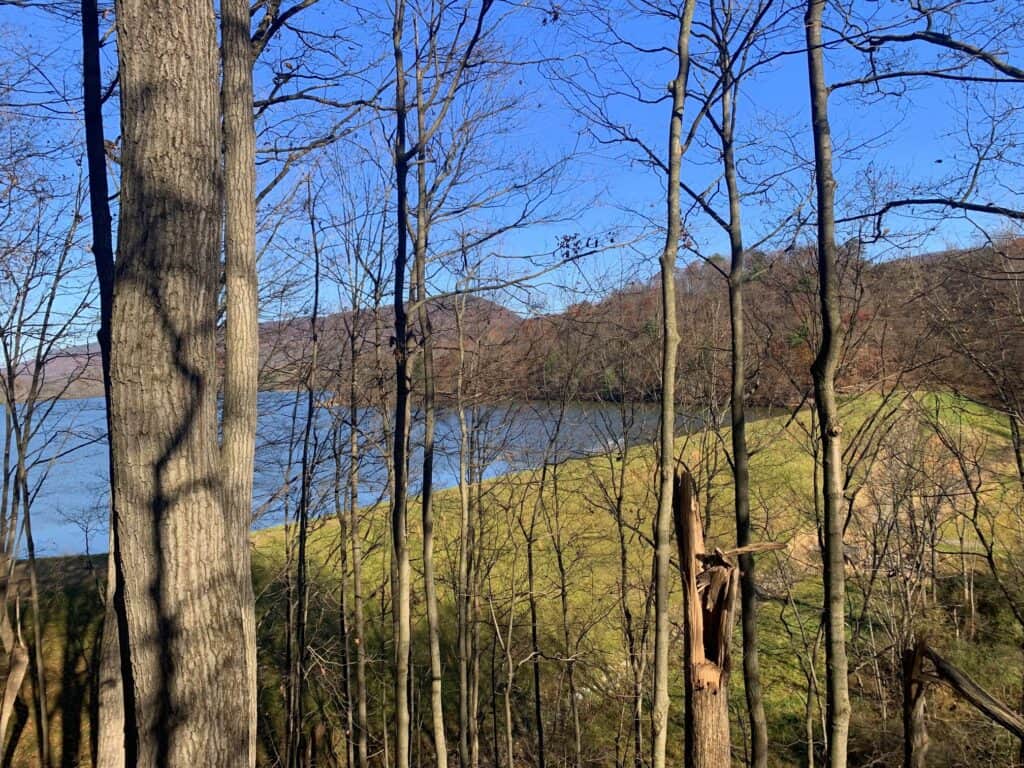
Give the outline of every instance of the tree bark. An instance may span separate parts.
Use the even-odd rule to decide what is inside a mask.
[[[116,9],[121,92],[122,156],[121,208],[111,330],[111,441],[117,517],[116,565],[125,590],[117,608],[123,618],[121,641],[126,702],[126,764],[147,768],[248,767],[249,719],[242,613],[231,531],[225,515],[217,434],[216,317],[221,211],[220,178],[221,155],[216,30],[212,5],[194,0],[119,0]]]
[[[560,534],[556,533],[553,538],[560,583],[560,595],[564,651],[566,658],[566,675],[568,702],[573,730],[573,767],[580,768],[583,764],[582,730],[579,713],[579,707],[575,674],[575,651],[571,644],[568,572],[565,562],[564,551],[560,541]],[[554,503],[557,517],[558,501],[558,491],[556,478]]]
[[[97,685],[97,706],[98,716],[95,761],[96,768],[124,768],[125,758],[124,689],[121,676],[120,651],[116,606],[119,597],[114,593],[117,588],[117,576],[114,558],[114,524],[112,520],[109,538],[110,548],[108,556],[106,592]]]
[[[822,17],[826,0],[809,0],[805,18],[812,125],[815,154],[815,175],[817,198],[817,236],[819,291],[822,326],[821,344],[811,369],[822,449],[824,540],[823,562],[825,595],[826,681],[829,765],[833,768],[842,768],[846,765],[850,710],[845,632],[845,602],[843,480],[841,434],[835,388],[835,379],[842,329],[837,286],[834,197],[835,188],[822,37]]]
[[[535,574],[533,521],[526,539],[527,563],[527,583],[530,624],[532,691],[533,712],[537,754],[536,759],[537,768],[546,768],[546,751],[543,718],[543,694],[541,684],[541,656],[539,646],[539,634]],[[544,482],[542,478],[538,494],[544,495]],[[542,475],[548,470],[546,462]],[[534,509],[534,523],[536,511]]]
[[[655,525],[655,616],[653,722],[653,768],[665,768],[669,706],[669,582],[671,550],[675,449],[674,441],[676,364],[679,339],[676,304],[675,269],[682,229],[680,199],[682,148],[682,125],[689,68],[689,45],[695,0],[685,0],[679,17],[676,44],[677,69],[675,78],[670,84],[672,107],[669,129],[666,228],[666,238],[660,261],[662,327],[658,510]]]
[[[546,760],[545,730],[543,720],[543,696],[541,680],[541,655],[539,637],[538,603],[536,589],[535,550],[535,532],[539,508],[544,504],[544,497],[547,487],[547,480],[550,464],[547,450],[545,452],[535,503],[532,505],[529,526],[519,523],[525,537],[527,561],[527,586],[529,610],[533,712],[537,754],[536,759],[537,768],[545,768]],[[555,428],[555,438],[549,442],[549,449],[557,437],[561,422],[561,415]]]
[[[344,422],[337,419],[332,426],[331,445],[334,465],[333,491],[335,516],[339,526],[339,565],[339,618],[338,629],[341,646],[342,679],[341,696],[345,727],[345,768],[354,768],[356,758],[354,738],[355,720],[352,691],[353,687],[353,661],[350,622],[348,562],[348,545],[350,538],[348,530],[349,517],[343,497],[343,490],[347,490],[343,478],[341,435]]]
[[[224,496],[242,611],[249,730],[248,763],[252,767],[256,766],[257,674],[255,607],[250,558],[250,538],[256,429],[259,358],[258,295],[256,242],[255,135],[253,120],[253,53],[248,0],[221,0],[222,99],[224,142],[225,274],[226,308],[221,459]]]

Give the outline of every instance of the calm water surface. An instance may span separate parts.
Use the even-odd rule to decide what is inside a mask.
[[[107,550],[107,449],[102,398],[58,402],[33,444],[33,466],[29,474],[34,494],[32,521],[38,555],[93,553]],[[555,403],[526,403],[481,407],[468,414],[478,429],[477,454],[486,477],[618,448],[624,443],[653,442],[657,433],[658,414],[655,405],[629,406],[624,410],[612,404],[577,404],[562,413]],[[259,429],[255,473],[256,527],[278,524],[294,511],[304,436],[305,394],[262,392],[259,398]],[[334,498],[335,452],[342,454],[342,477],[347,476],[348,427],[344,423],[348,409],[317,408],[310,433],[310,449],[315,468],[314,503],[317,512],[333,511]],[[363,411],[356,429],[364,452],[360,465],[359,501],[370,504],[385,494],[386,468],[379,440],[380,418],[376,412]],[[457,483],[459,431],[456,413],[443,410],[438,417],[434,488],[452,487]],[[422,432],[414,428],[411,491],[419,492]],[[694,420],[681,418],[680,428]]]

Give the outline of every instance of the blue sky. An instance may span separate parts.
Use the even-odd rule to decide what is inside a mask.
[[[584,64],[604,81],[615,77],[608,63],[615,52],[593,41],[581,41],[580,31],[595,35],[594,26],[580,7],[569,4],[554,23],[539,7],[499,5],[505,27],[497,34],[515,60],[547,62],[508,68],[508,87],[523,97],[523,107],[495,143],[497,153],[543,164],[575,151],[547,213],[559,221],[513,231],[491,246],[495,254],[510,256],[552,252],[559,235],[576,232],[606,241],[612,231],[620,242],[636,236],[641,227],[655,227],[664,219],[663,177],[640,163],[638,154],[620,145],[599,146],[583,120],[571,109],[566,88],[552,75],[582,72]],[[969,94],[955,85],[917,80],[912,90],[900,99],[871,100],[854,88],[834,93],[831,116],[836,150],[840,216],[863,211],[870,177],[897,186],[937,179],[966,161],[962,125],[988,107],[997,112],[1007,98],[1021,100],[1004,85],[996,97],[986,85]],[[782,173],[791,187],[770,200],[749,198],[743,209],[750,242],[771,229],[807,195],[811,148],[800,14],[796,13],[773,46],[794,51],[761,71],[744,86],[739,103],[740,158],[757,156],[760,173]],[[51,113],[48,131],[62,143],[81,139],[77,109],[79,34],[75,23],[40,11],[0,5],[0,25],[8,39],[40,55],[39,86],[62,92],[69,100]],[[387,60],[375,60],[385,51],[388,5],[346,6],[324,1],[299,16],[303,27],[340,33],[328,55],[320,57],[327,67],[331,56],[362,72],[326,94],[338,99],[366,94],[387,69]],[[928,223],[894,215],[886,221],[895,233],[915,233],[871,248],[876,257],[978,241],[982,234],[976,223],[994,231],[1005,223],[938,213]],[[659,238],[656,233],[633,248],[605,250],[581,266],[552,276],[550,282],[578,282],[587,275],[609,275],[609,279],[654,273]],[[664,150],[668,104],[642,107],[621,99],[612,104],[615,118],[628,123],[656,149]],[[648,44],[672,44],[674,22],[632,12],[625,6],[615,13],[618,33]],[[1012,161],[1002,163],[986,182],[985,200],[1022,208],[1020,171]],[[649,85],[648,96],[671,78],[675,64],[666,56],[638,55],[622,61],[630,75]],[[727,249],[723,234],[705,217],[694,214],[686,220],[696,251],[705,256]],[[684,158],[684,177],[692,187],[704,187],[716,177],[715,157],[697,147]],[[274,117],[276,125],[314,134],[331,116],[326,109],[314,107]],[[838,45],[828,50],[829,79],[833,82],[853,77],[863,60]],[[261,67],[258,90],[269,88],[268,65],[284,68],[297,50],[292,38],[284,37]],[[875,16],[900,12],[898,3],[868,4]],[[107,108],[108,139],[117,136],[116,103]],[[113,45],[105,47],[107,74],[113,73]],[[969,19],[974,31],[984,28],[984,19]],[[343,154],[352,146],[344,141],[332,151]],[[761,144],[751,156],[743,146],[756,142]],[[379,149],[383,128],[372,128]],[[1022,51],[1011,47],[1006,56],[1011,59]],[[281,196],[293,191],[287,183],[281,186]],[[549,307],[561,301],[552,291]]]

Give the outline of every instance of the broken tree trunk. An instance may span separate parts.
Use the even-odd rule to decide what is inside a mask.
[[[918,642],[915,647],[904,651],[902,660],[903,686],[904,764],[905,768],[924,768],[929,742],[924,716],[925,708],[925,691],[928,683],[921,674],[921,665],[925,646],[923,642]]]
[[[702,525],[691,474],[676,474],[673,510],[684,599],[684,659],[686,714],[685,719],[685,765],[689,768],[714,768],[731,764],[731,750],[727,690],[730,667],[729,647],[732,631],[739,578],[739,569],[720,549],[709,555],[705,552]]]

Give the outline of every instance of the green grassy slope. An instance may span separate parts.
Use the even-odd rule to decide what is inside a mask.
[[[504,696],[501,647],[494,642],[494,623],[510,634],[516,670],[513,694],[518,761],[528,761],[533,738],[524,527],[536,516],[535,554],[546,736],[555,760],[568,755],[572,742],[566,671],[572,661],[586,762],[609,766],[629,758],[629,672],[623,629],[625,605],[636,621],[643,617],[650,573],[649,537],[655,508],[653,448],[638,447],[547,468],[542,491],[540,469],[488,480],[480,489],[481,559],[494,565],[481,586],[480,629],[483,652],[481,749],[486,762],[492,750],[494,723],[490,718],[492,670],[499,683],[495,696]],[[889,560],[865,568],[879,535],[878,514],[894,504],[895,474],[904,458],[919,455],[929,478],[955,476],[921,419],[932,416],[976,451],[985,468],[985,512],[1005,528],[1020,511],[1020,488],[1013,484],[1008,428],[996,414],[943,395],[900,396],[892,399],[866,397],[844,404],[844,433],[853,469],[849,486],[856,491],[849,531],[851,687],[854,697],[853,754],[859,763],[898,764],[901,728],[894,643],[910,630],[922,634],[1011,705],[1021,699],[1020,639],[982,562],[972,559],[978,619],[974,638],[969,640],[959,596],[960,558],[941,557],[935,583],[920,584],[891,569]],[[824,686],[823,651],[817,633],[820,598],[811,413],[806,409],[794,418],[787,414],[759,420],[750,426],[752,513],[757,538],[785,542],[787,549],[759,557],[758,574],[766,595],[759,616],[764,685],[774,765],[802,765],[808,716],[820,743],[822,714],[808,681]],[[72,752],[89,765],[90,668],[100,616],[98,583],[87,568],[78,567],[49,582],[45,644],[52,713],[50,741],[59,765],[75,765]],[[310,710],[327,725],[319,737],[330,748],[343,748],[339,583],[341,570],[338,521],[328,515],[314,523],[310,547]],[[254,534],[253,570],[259,596],[264,750],[269,760],[280,742],[289,541],[295,532],[279,527]],[[385,507],[362,509],[361,526],[366,543],[363,569],[373,750],[380,750],[390,694],[390,624]],[[1014,747],[1004,735],[939,688],[932,692],[933,762],[937,765],[1004,765]],[[678,457],[695,471],[709,523],[708,545],[729,547],[732,540],[732,489],[724,450],[729,435],[681,436]],[[445,654],[446,713],[454,724],[457,712],[453,589],[460,507],[455,489],[435,494],[436,557]],[[417,720],[426,726],[428,681],[423,604],[415,603],[414,700]],[[737,749],[742,754],[743,692],[737,638],[730,692]],[[34,765],[34,717],[27,711],[11,765]],[[675,666],[670,749],[681,755],[681,682]],[[415,595],[422,594],[418,509],[415,498],[410,509]],[[964,526],[950,506],[936,525],[942,541],[952,540]],[[627,557],[621,563],[615,499],[619,491]],[[428,762],[432,746],[424,737],[415,749]],[[563,578],[569,630],[566,643],[563,620]],[[673,659],[681,658],[677,626]],[[906,523],[920,513],[911,506]],[[862,610],[870,589],[870,611]],[[884,427],[872,418],[887,415]]]

